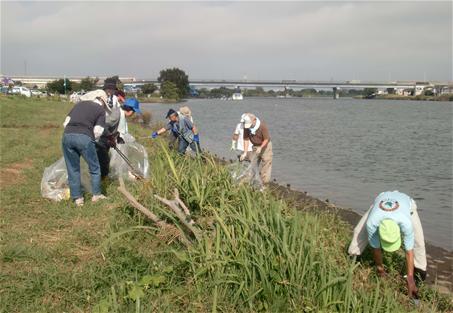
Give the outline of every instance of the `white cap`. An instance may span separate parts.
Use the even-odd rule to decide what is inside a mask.
[[[242,115],[241,119],[241,123],[244,123],[244,128],[248,129],[249,128],[252,126],[254,118],[255,120],[256,116],[250,113],[246,113]]]

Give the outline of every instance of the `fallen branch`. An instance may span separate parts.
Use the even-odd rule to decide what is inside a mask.
[[[174,194],[175,200],[169,200],[161,197],[155,194],[154,197],[171,208],[178,218],[193,234],[198,241],[201,238],[200,231],[194,227],[195,222],[191,218],[189,209],[187,207],[179,197],[179,191],[175,187]]]
[[[126,188],[122,177],[119,177],[120,186],[118,187],[118,191],[124,195],[131,205],[141,212],[143,214],[152,221],[163,231],[167,234],[171,235],[171,237],[176,238],[182,243],[186,246],[190,246],[191,244],[189,240],[187,239],[182,231],[173,225],[169,224],[162,220],[148,209],[138,202],[132,194],[130,194]]]

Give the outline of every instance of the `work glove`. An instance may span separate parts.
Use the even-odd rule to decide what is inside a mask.
[[[117,136],[117,140],[116,140],[118,144],[125,144],[125,142],[123,138],[119,136]]]
[[[199,138],[199,134],[196,134],[195,136],[194,134],[193,141],[199,143],[200,142]]]
[[[240,156],[239,161],[241,161],[241,162],[245,160],[247,156],[247,152],[245,152]]]
[[[407,276],[406,279],[407,284],[408,292],[409,297],[414,299],[418,299],[418,290],[416,286],[415,281],[413,276]]]
[[[261,146],[260,148],[259,146],[255,151],[256,154],[259,155],[261,154],[262,150]]]
[[[116,147],[116,137],[112,135],[111,135],[107,137],[107,141],[106,142],[109,147],[114,148]]]
[[[234,140],[232,140],[231,149],[232,151],[236,150],[236,143],[238,143]]]
[[[157,132],[153,132],[150,137],[154,139],[158,137],[158,133]]]

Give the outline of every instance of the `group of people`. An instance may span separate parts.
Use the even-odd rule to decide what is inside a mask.
[[[64,123],[63,150],[68,172],[71,197],[77,205],[83,205],[83,199],[80,186],[80,155],[88,162],[93,191],[92,202],[105,198],[100,189],[101,178],[108,175],[109,149],[122,141],[120,136],[128,131],[125,117],[140,112],[139,103],[134,99],[125,99],[124,95],[113,86],[108,85],[102,90],[97,90],[83,96],[68,115]],[[421,280],[425,279],[427,265],[424,236],[415,201],[407,195],[398,191],[387,191],[378,195],[369,209],[363,216],[355,228],[348,253],[353,256],[360,256],[367,246],[371,246],[378,274],[382,277],[386,275],[383,263],[382,251],[393,252],[400,249],[402,242],[406,255],[406,278],[409,296],[417,299],[416,276]],[[240,152],[239,160],[257,162],[262,183],[269,184],[271,177],[273,153],[270,134],[267,124],[252,113],[243,113],[232,135],[231,149]],[[170,140],[180,154],[184,155],[189,147],[197,156],[201,153],[199,132],[188,106],[184,106],[177,111],[171,108],[166,115],[168,122],[166,126],[152,133],[150,137],[154,139],[166,132],[170,132]]]
[[[131,116],[135,113],[141,113],[139,103],[135,98],[126,99],[124,92],[118,89],[115,84],[106,84],[103,89],[94,90],[80,97],[80,101],[76,103],[66,117],[63,125],[64,129],[62,141],[62,147],[68,175],[68,181],[71,197],[77,206],[83,206],[84,200],[81,184],[81,177],[80,156],[84,159],[88,166],[91,179],[92,195],[92,201],[96,202],[106,198],[101,189],[101,180],[109,175],[110,155],[110,149],[115,148],[118,143],[124,143],[122,138],[128,131],[126,117]]]

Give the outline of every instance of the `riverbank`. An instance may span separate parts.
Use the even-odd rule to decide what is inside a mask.
[[[402,100],[423,101],[453,101],[453,94],[443,94],[445,95],[435,96],[427,96],[421,95],[415,96],[411,96],[389,95],[377,95],[371,99],[386,100]],[[358,96],[360,97],[354,97],[357,99],[366,99],[362,96]]]
[[[0,268],[0,312],[134,312],[139,311],[210,312],[288,312],[314,311],[321,312],[383,312],[428,312],[452,310],[450,299],[441,296],[430,288],[423,287],[420,292],[422,304],[417,310],[406,300],[404,283],[399,273],[400,260],[391,255],[386,259],[391,274],[383,280],[378,280],[368,259],[357,265],[344,253],[350,236],[350,227],[331,212],[316,212],[316,203],[300,202],[301,211],[288,195],[283,201],[268,191],[263,194],[233,183],[225,168],[209,157],[204,160],[178,157],[174,152],[165,150],[165,141],[142,140],[149,153],[151,176],[146,183],[128,183],[127,187],[137,200],[167,222],[181,228],[192,243],[190,249],[179,243],[167,232],[163,232],[137,212],[117,190],[117,181],[107,181],[104,185],[108,200],[78,208],[68,202],[55,203],[41,198],[39,184],[44,169],[60,157],[61,123],[72,105],[66,102],[12,98],[0,98],[2,139],[1,178]],[[187,204],[201,233],[197,240],[187,230],[153,195],[171,198],[174,187],[179,190],[181,199]],[[146,137],[151,130],[130,124],[130,131],[138,138]]]

